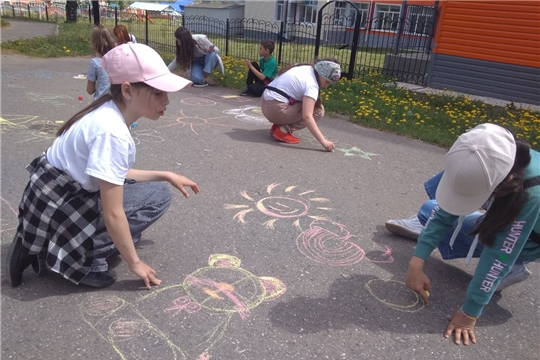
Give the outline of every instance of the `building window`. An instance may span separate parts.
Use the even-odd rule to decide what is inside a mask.
[[[410,34],[421,35],[430,35],[432,31],[433,27],[434,19],[434,8],[427,6],[409,6],[407,9],[407,14],[405,26],[405,31]]]
[[[276,2],[275,21],[284,21],[285,11],[285,0],[277,0]]]
[[[318,0],[308,0],[298,3],[297,7],[298,15],[298,21],[306,23],[316,23],[317,19]]]
[[[343,1],[338,1],[335,3],[334,14],[334,25],[339,26],[354,27],[356,18],[357,12],[350,3]],[[369,4],[365,3],[354,3],[359,10],[361,21],[360,27],[365,29],[368,15],[369,8]]]
[[[373,19],[373,29],[377,30],[390,31],[397,31],[398,26],[401,7],[400,5],[389,5],[377,4],[375,8],[375,15]]]

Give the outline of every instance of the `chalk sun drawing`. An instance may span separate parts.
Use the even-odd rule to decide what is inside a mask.
[[[277,278],[256,275],[240,267],[241,260],[228,254],[214,254],[209,257],[208,266],[197,270],[185,278],[183,283],[159,288],[133,302],[129,303],[114,295],[93,295],[80,304],[81,315],[86,322],[99,333],[100,337],[110,343],[121,359],[192,359],[205,360],[210,359],[212,351],[225,334],[236,313],[242,321],[249,317],[250,311],[265,301],[275,300],[286,292],[286,285]],[[159,321],[159,327],[147,319]],[[161,306],[165,307],[163,311],[154,311]]]
[[[265,215],[271,218],[262,224],[267,228],[274,229],[275,225],[278,220],[293,220],[293,225],[301,231],[300,219],[304,217],[310,218],[315,220],[320,219],[326,219],[326,217],[321,215],[311,215],[309,210],[316,210],[326,212],[333,208],[322,206],[322,204],[329,202],[329,199],[314,196],[315,190],[302,191],[297,189],[297,186],[287,186],[282,194],[273,194],[274,189],[282,184],[277,183],[269,184],[266,190],[267,196],[256,200],[245,191],[241,192],[241,196],[252,204],[225,204],[224,209],[238,210],[233,218],[242,224],[246,224],[246,215],[256,210]],[[309,206],[316,203],[314,207]]]
[[[264,116],[260,107],[258,106],[244,105],[236,109],[228,110],[222,112],[229,115],[234,115],[236,119],[245,122],[249,123],[262,124],[269,124],[269,122]]]
[[[198,127],[211,126],[209,125],[216,126],[223,126],[228,127],[232,125],[216,123],[212,121],[219,119],[226,118],[225,116],[219,117],[210,118],[206,119],[198,116],[199,115],[192,116],[188,116],[183,113],[183,110],[180,110],[181,117],[176,118],[174,123],[166,125],[160,126],[160,128],[176,126],[180,125],[184,127],[185,126],[189,126],[192,132],[199,135],[195,129]]]
[[[405,283],[394,280],[373,279],[366,283],[365,287],[368,292],[379,301],[392,309],[404,312],[416,312],[424,308],[424,306],[418,294],[407,287]]]

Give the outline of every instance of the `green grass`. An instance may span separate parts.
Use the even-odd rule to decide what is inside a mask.
[[[3,18],[1,19],[0,20],[0,26],[3,27],[10,25],[10,23]]]
[[[486,104],[463,97],[455,97],[448,95],[432,95],[412,92],[397,88],[390,80],[375,74],[360,79],[349,80],[343,79],[320,93],[327,112],[345,115],[353,122],[369,127],[448,147],[454,142],[458,135],[480,123],[492,122],[512,129],[518,138],[525,140],[536,150],[540,150],[540,112],[517,108],[513,106],[501,107]],[[45,57],[76,56],[93,56],[89,43],[93,25],[86,20],[75,24],[60,23],[59,35],[1,43],[1,49],[32,56]],[[245,86],[246,67],[242,60],[231,56],[223,56],[226,75],[216,72],[212,73],[211,81],[228,88],[241,89]],[[290,54],[292,62],[302,62],[314,53],[310,46],[292,43],[288,43],[282,53]],[[242,40],[234,40],[230,45],[231,49],[247,54],[253,59],[257,58],[257,46],[253,42]],[[151,27],[150,38],[164,39],[170,28],[156,20],[155,27]],[[139,39],[144,40],[144,23],[135,22],[128,24],[128,28]],[[212,41],[224,51],[225,39],[212,37]],[[385,59],[367,54],[374,67]],[[174,54],[162,52],[162,56],[168,64],[173,58]],[[344,52],[334,56],[347,61],[350,52]],[[104,25],[112,29],[114,22],[109,22]]]

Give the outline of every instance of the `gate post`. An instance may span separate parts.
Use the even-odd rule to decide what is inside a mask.
[[[350,58],[348,75],[347,76],[348,80],[352,80],[354,76],[354,70],[355,66],[356,56],[358,45],[358,41],[360,33],[361,19],[361,14],[354,4],[351,5],[356,9],[355,26],[353,37],[353,42],[351,46],[351,54]]]

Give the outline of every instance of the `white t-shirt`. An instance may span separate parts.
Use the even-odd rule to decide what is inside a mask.
[[[308,65],[294,67],[277,77],[268,85],[281,90],[297,101],[301,101],[305,95],[317,101],[319,94],[319,86],[312,66]],[[265,100],[276,100],[282,102],[289,102],[286,98],[276,92],[266,89],[263,94]]]
[[[123,185],[129,170],[135,161],[136,148],[131,134],[119,109],[111,100],[82,118],[70,127],[64,134],[57,138],[47,152],[47,159],[55,167],[67,173],[87,191],[94,192],[99,191],[99,180],[103,180],[116,185]]]

